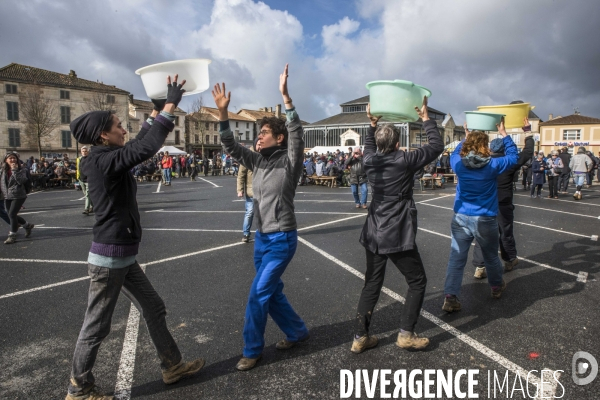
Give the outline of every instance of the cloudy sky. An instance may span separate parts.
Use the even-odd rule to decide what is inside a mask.
[[[373,80],[405,78],[432,90],[431,106],[452,114],[460,124],[464,119],[463,111],[475,109],[477,105],[504,104],[519,98],[536,106],[535,112],[545,121],[550,113],[569,116],[577,106],[583,115],[600,117],[600,8],[595,0],[512,0],[492,1],[470,0],[236,0],[8,0],[0,2],[0,43],[0,66],[15,62],[64,73],[75,69],[79,77],[101,81],[129,91],[139,98],[147,97],[135,69],[154,63],[185,58],[211,58],[210,77],[212,82],[225,81],[232,92],[232,109],[273,106],[281,101],[278,91],[278,76],[287,61],[290,65],[290,92],[303,119],[312,122],[340,112],[338,104],[368,94],[364,84]],[[203,98],[206,105],[213,105],[210,93],[205,91]],[[185,110],[191,100],[189,96],[181,105]]]

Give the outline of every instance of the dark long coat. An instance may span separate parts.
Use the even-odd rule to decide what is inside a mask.
[[[378,153],[376,148],[374,134],[376,129],[371,126],[366,136],[363,163],[367,178],[373,189],[373,199],[370,205],[368,215],[361,234],[360,243],[367,249],[374,253],[381,254],[387,254],[410,250],[416,248],[415,240],[417,229],[417,210],[412,196],[415,172],[419,170],[437,158],[444,149],[443,141],[437,129],[436,123],[430,120],[425,122],[423,127],[427,135],[429,144],[413,151],[407,152],[400,150],[385,154]]]
[[[541,162],[537,160],[533,160],[532,165],[533,180],[532,181],[533,185],[541,184],[539,185],[541,185],[545,183],[546,164],[545,165],[544,161]],[[540,169],[541,167],[545,168],[541,171]]]

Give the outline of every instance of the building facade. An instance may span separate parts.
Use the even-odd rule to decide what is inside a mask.
[[[552,118],[552,114],[547,122],[540,123],[540,150],[547,154],[551,151],[566,147],[569,149],[569,154],[577,153],[577,148],[582,146],[597,156],[600,151],[600,119],[598,118],[584,116],[576,112],[575,114],[563,117]]]
[[[154,106],[152,102],[143,100],[135,99],[131,93],[128,97],[129,124],[127,128],[130,138],[134,138],[138,133],[142,123],[149,117],[153,110]],[[173,146],[181,150],[186,151],[186,145],[185,124],[186,112],[177,106],[174,112],[175,118],[173,131],[170,132],[164,142],[164,146]]]
[[[77,156],[80,147],[71,134],[69,125],[71,121],[87,111],[102,109],[113,110],[126,127],[130,125],[128,109],[128,92],[110,85],[79,78],[73,69],[68,75],[19,64],[13,63],[0,68],[0,142],[0,152],[17,151],[22,158],[39,157],[38,140],[41,145],[41,155],[47,157],[62,157],[65,153],[71,158]],[[41,128],[34,129],[34,119],[41,120],[31,110],[33,106],[50,113],[44,120],[48,131],[40,135]]]

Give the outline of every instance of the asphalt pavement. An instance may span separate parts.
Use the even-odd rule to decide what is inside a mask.
[[[295,202],[300,240],[296,254],[283,277],[286,296],[310,329],[310,340],[288,351],[275,350],[275,343],[284,337],[272,320],[267,323],[265,352],[256,369],[240,373],[234,368],[241,355],[245,305],[253,275],[253,244],[241,244],[244,203],[236,197],[235,178],[228,176],[208,177],[192,182],[188,179],[175,179],[169,188],[153,183],[138,184],[138,202],[144,234],[137,259],[167,306],[167,322],[186,360],[202,356],[208,363],[197,376],[168,387],[162,383],[158,358],[144,324],[126,297],[121,296],[114,314],[111,333],[101,346],[94,372],[98,385],[124,399],[340,399],[340,370],[366,370],[369,375],[381,370],[479,370],[479,383],[474,390],[481,398],[488,398],[488,373],[503,378],[508,369],[511,389],[517,370],[524,377],[531,370],[529,388],[545,379],[547,396],[588,400],[600,398],[600,377],[586,386],[576,385],[572,376],[574,354],[583,350],[600,360],[599,284],[600,264],[600,183],[585,191],[583,201],[574,201],[571,195],[561,195],[560,199],[531,199],[527,191],[515,191],[515,233],[520,261],[513,271],[504,275],[508,287],[500,300],[492,299],[487,281],[474,280],[470,257],[463,280],[460,313],[448,314],[442,311],[444,281],[450,245],[450,226],[455,189],[453,183],[440,190],[415,191],[419,229],[417,241],[429,280],[423,310],[416,331],[432,341],[427,351],[403,351],[395,345],[406,284],[399,271],[389,262],[383,291],[373,317],[371,333],[381,338],[377,347],[359,355],[351,353],[356,310],[365,271],[365,249],[357,242],[368,210],[356,209],[349,188],[299,186]],[[0,246],[0,399],[61,399],[66,393],[72,355],[87,304],[87,257],[92,237],[93,216],[84,216],[81,191],[56,189],[31,194],[21,215],[36,226],[28,240],[20,230],[17,244]],[[545,369],[556,375],[560,384],[540,374]],[[495,398],[527,398],[519,392]],[[363,386],[360,398],[369,398]]]

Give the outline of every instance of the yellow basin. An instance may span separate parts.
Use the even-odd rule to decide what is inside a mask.
[[[523,125],[523,120],[528,117],[529,111],[534,109],[536,106],[530,106],[530,103],[518,103],[514,104],[491,106],[477,106],[478,110],[483,112],[501,114],[505,114],[505,128],[509,129],[514,128],[521,128]]]

